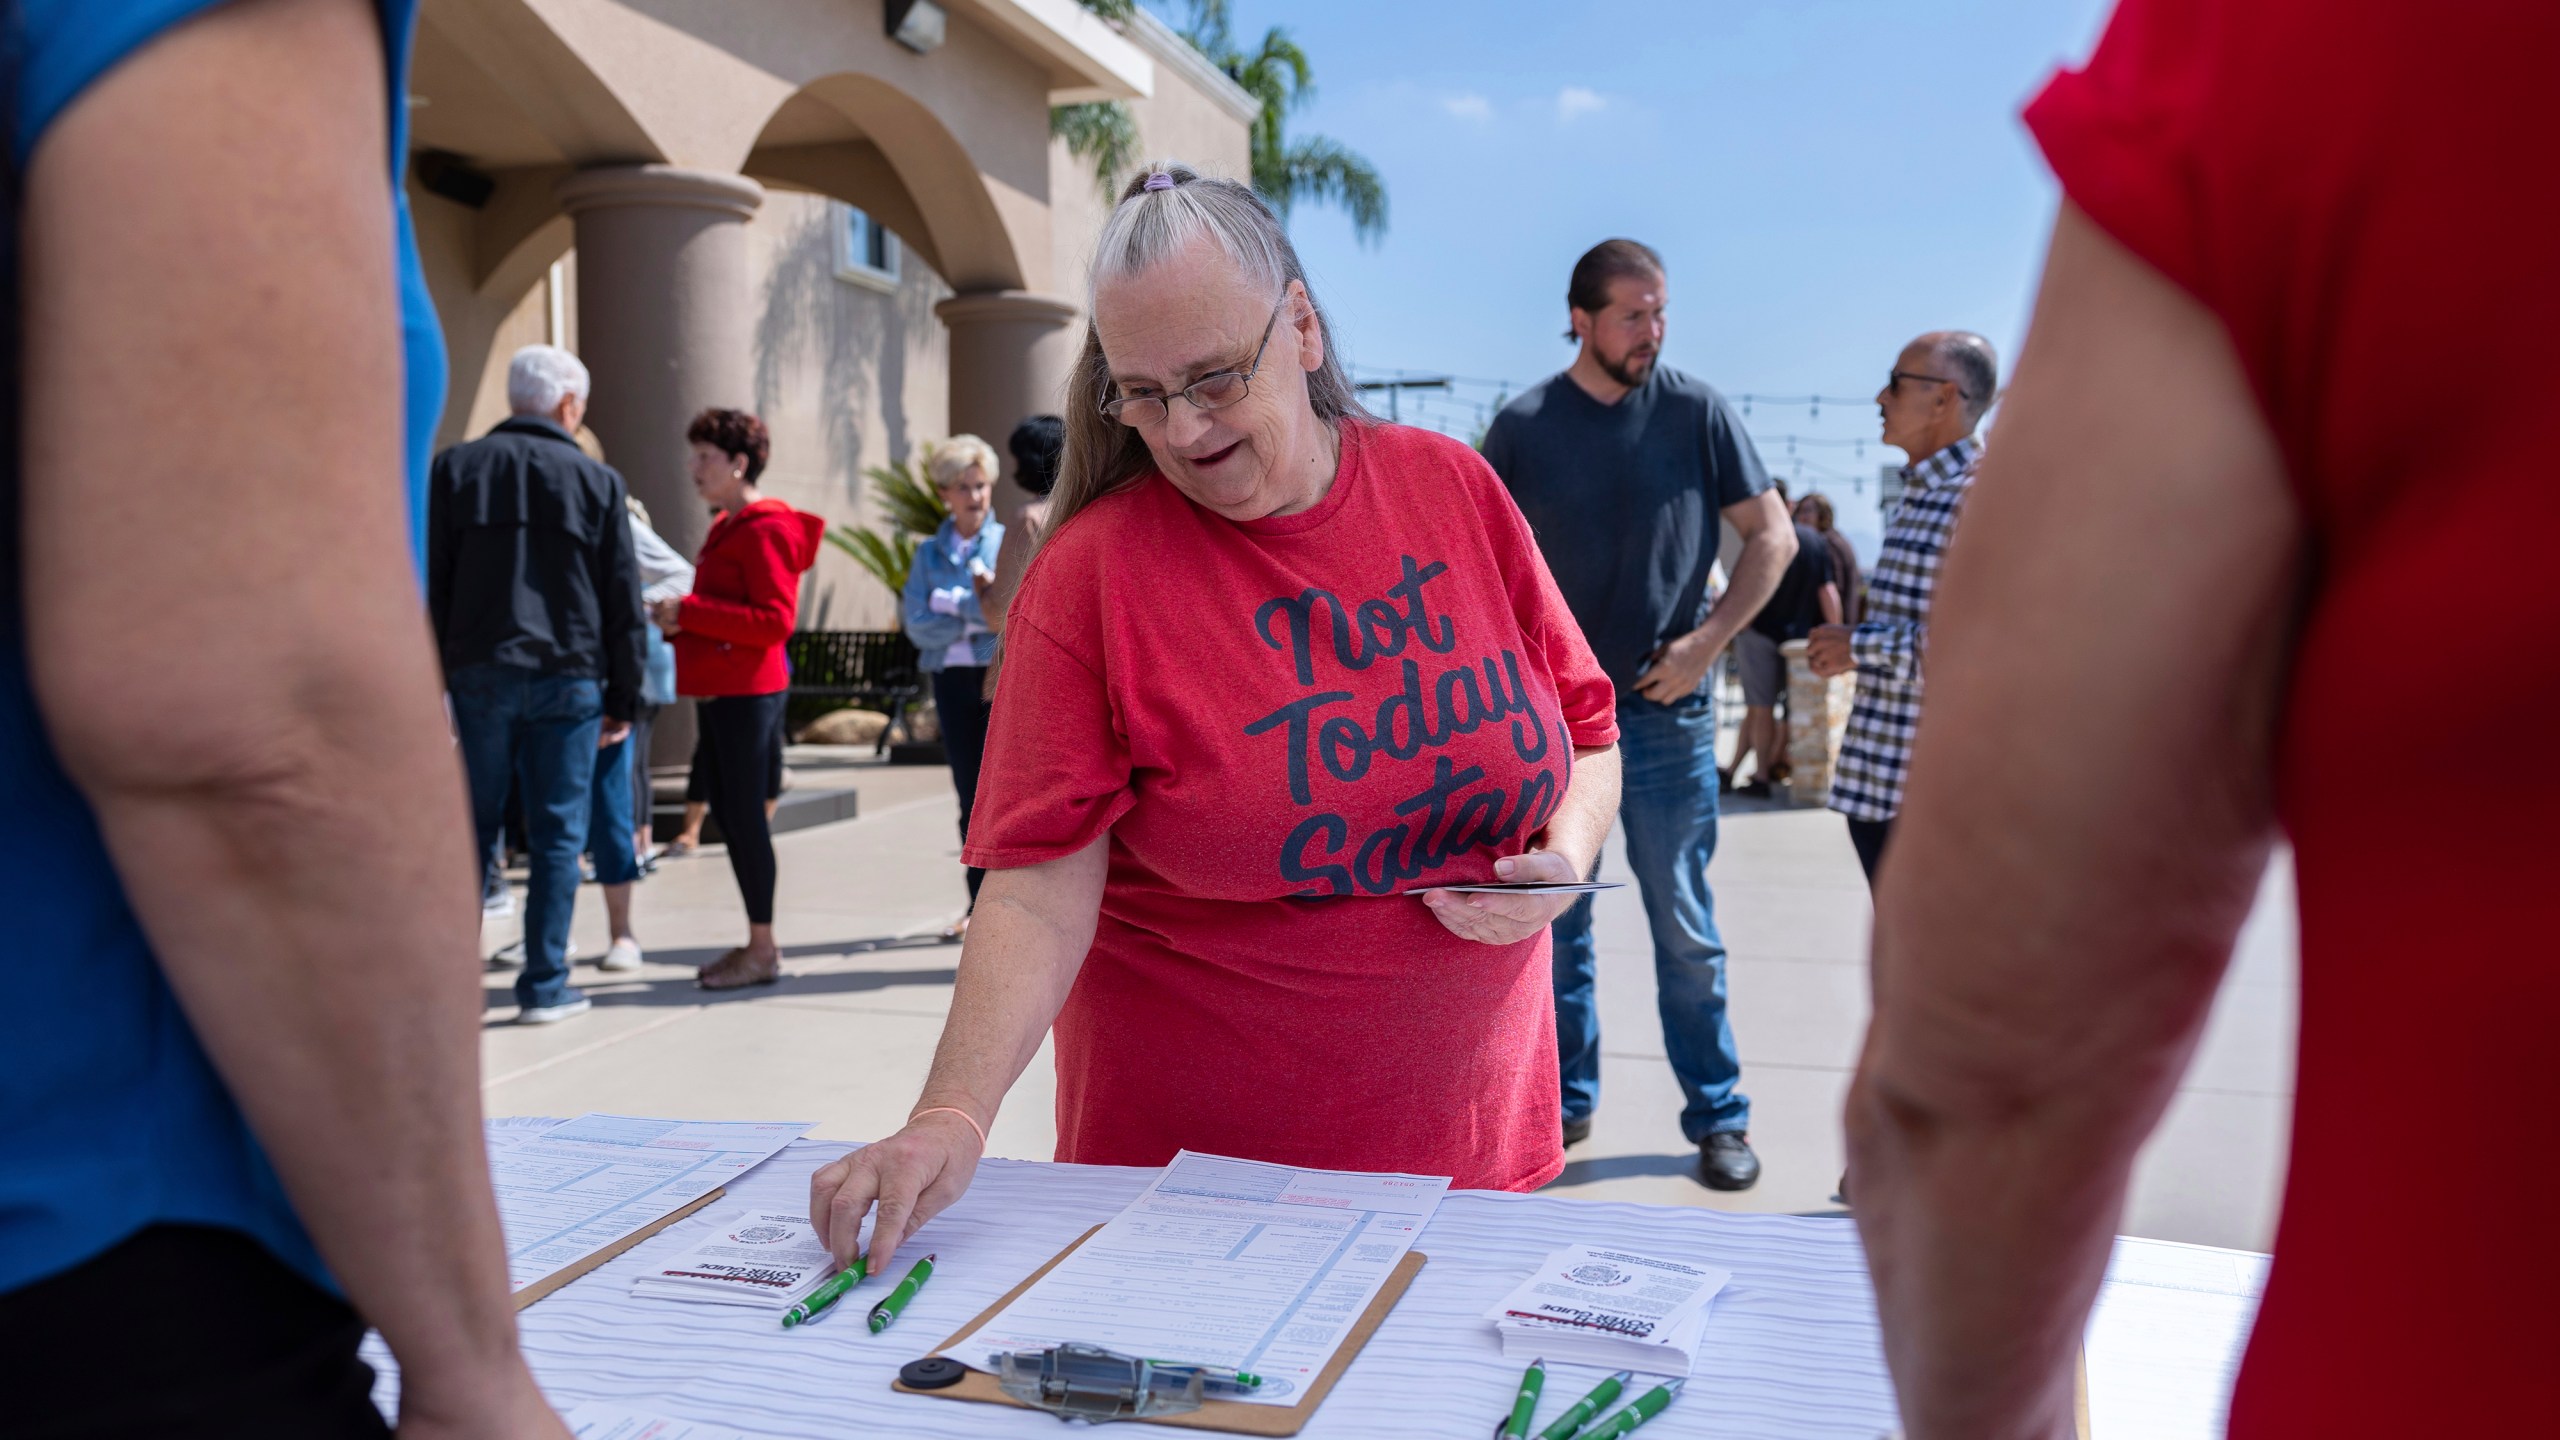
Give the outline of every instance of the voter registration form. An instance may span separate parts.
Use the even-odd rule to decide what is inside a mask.
[[[1265,1380],[1258,1391],[1217,1394],[1221,1401],[1290,1405],[1314,1382],[1424,1229],[1450,1185],[1449,1178],[1309,1170],[1185,1151],[1140,1197],[965,1341],[953,1358],[984,1369],[992,1353],[1082,1342],[1136,1357],[1250,1372]]]
[[[590,1114],[529,1134],[517,1132],[491,1142],[490,1164],[506,1242],[512,1289],[521,1291],[743,1175],[809,1129],[809,1122],[695,1122]]]

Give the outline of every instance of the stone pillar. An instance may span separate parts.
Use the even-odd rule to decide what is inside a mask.
[[[1005,456],[1007,436],[1023,419],[1038,413],[1062,413],[1067,378],[1082,342],[1081,309],[1064,299],[1025,291],[1003,290],[957,294],[936,306],[949,334],[949,422],[951,432],[979,434]],[[998,518],[1010,523],[1028,497],[1011,480],[1009,472],[995,492]]]
[[[697,552],[710,520],[689,480],[684,432],[695,413],[712,406],[752,409],[754,303],[749,284],[744,227],[764,198],[761,185],[739,176],[656,165],[586,169],[559,182],[557,197],[573,221],[578,262],[577,319],[580,353],[594,381],[587,421],[666,541],[688,558]],[[689,706],[663,713],[653,738],[652,764],[681,765],[691,754],[695,729]]]
[[[1781,648],[1787,675],[1786,708],[1786,755],[1789,772],[1788,802],[1795,807],[1819,807],[1827,804],[1855,693],[1855,670],[1828,678],[1815,675],[1807,662],[1808,640],[1785,641]]]

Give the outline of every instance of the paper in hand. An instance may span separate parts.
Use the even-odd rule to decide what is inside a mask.
[[[1490,882],[1434,886],[1423,889],[1439,889],[1462,893],[1564,894],[1595,893],[1609,889],[1623,888],[1623,882],[1585,881],[1557,882]],[[1421,894],[1421,889],[1400,893]]]

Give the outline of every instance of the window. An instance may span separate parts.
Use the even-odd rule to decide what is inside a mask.
[[[841,279],[879,289],[895,289],[899,278],[899,252],[896,238],[865,211],[834,202],[835,274]]]

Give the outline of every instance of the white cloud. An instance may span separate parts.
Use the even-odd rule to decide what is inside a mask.
[[[1579,86],[1566,86],[1557,94],[1556,111],[1559,122],[1570,122],[1582,115],[1604,109],[1608,103],[1606,97],[1590,89]]]
[[[1465,93],[1442,98],[1442,108],[1453,117],[1476,124],[1489,124],[1494,117],[1492,103],[1481,94]]]

